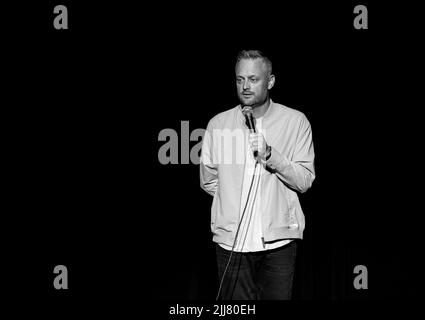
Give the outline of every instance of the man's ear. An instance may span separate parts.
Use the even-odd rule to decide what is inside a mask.
[[[269,90],[274,86],[275,82],[275,77],[274,75],[270,75],[269,77],[268,86],[268,90]]]

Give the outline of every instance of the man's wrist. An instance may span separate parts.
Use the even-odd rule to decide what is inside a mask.
[[[266,158],[265,156],[266,161],[270,158],[272,149],[271,146],[267,145],[266,150]]]

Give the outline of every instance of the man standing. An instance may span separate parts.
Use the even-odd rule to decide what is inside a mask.
[[[216,245],[217,263],[220,282],[219,293],[222,299],[239,299],[243,300],[266,299],[290,299],[295,265],[297,239],[302,239],[305,223],[297,192],[304,192],[310,188],[315,177],[314,164],[314,151],[310,124],[303,113],[272,101],[268,95],[275,82],[271,61],[258,50],[239,52],[235,68],[237,93],[241,104],[217,115],[210,120],[203,141],[200,168],[200,177],[201,187],[214,197],[211,210],[211,228]],[[247,120],[252,115],[255,129],[248,131]]]

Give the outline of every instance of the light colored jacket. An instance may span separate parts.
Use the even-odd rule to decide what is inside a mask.
[[[314,162],[314,152],[311,127],[309,122],[303,113],[294,109],[270,101],[270,105],[262,119],[262,126],[267,144],[272,147],[271,156],[264,164],[266,170],[263,170],[260,187],[261,193],[261,204],[263,241],[267,242],[282,239],[302,239],[305,223],[304,215],[296,192],[304,192],[310,188],[315,177]],[[200,167],[200,180],[201,188],[214,197],[211,209],[211,230],[213,234],[213,241],[231,246],[235,238],[237,227],[239,222],[242,203],[241,199],[245,162],[244,155],[246,151],[248,131],[245,124],[245,120],[240,104],[238,106],[217,115],[209,121],[203,140]]]

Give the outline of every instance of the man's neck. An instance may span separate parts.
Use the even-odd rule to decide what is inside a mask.
[[[270,98],[268,98],[265,103],[261,105],[254,108],[253,109],[253,117],[255,118],[259,118],[263,116],[266,112],[268,109],[270,105]]]

